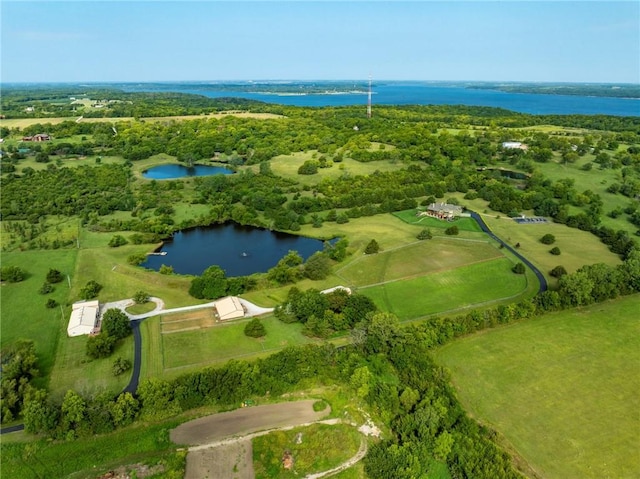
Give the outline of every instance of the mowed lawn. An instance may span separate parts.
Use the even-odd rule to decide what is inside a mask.
[[[171,376],[172,372],[181,372],[184,367],[221,363],[233,358],[240,358],[254,356],[276,351],[285,347],[307,343],[316,341],[301,334],[302,323],[286,324],[271,316],[266,316],[261,320],[265,326],[267,333],[264,338],[249,338],[244,333],[244,329],[249,319],[239,320],[223,323],[219,323],[212,327],[204,327],[196,329],[189,329],[198,323],[190,312],[191,319],[184,322],[184,330],[176,331],[174,325],[176,321],[162,323],[173,315],[162,316],[160,320],[150,320],[143,331],[143,347],[144,363],[149,359],[150,364],[143,373],[150,375],[155,375],[167,373]],[[207,311],[203,310],[202,315],[208,315]],[[149,328],[155,331],[149,332]]]
[[[638,478],[640,473],[640,316],[640,294],[588,307],[550,314],[537,319],[482,332],[456,341],[438,350],[435,359],[451,371],[453,383],[465,408],[481,421],[498,430],[518,453],[543,477],[550,479],[585,478]]]
[[[361,288],[359,292],[371,298],[381,310],[393,313],[401,320],[417,319],[428,315],[466,308],[475,305],[479,305],[514,297],[525,292],[529,281],[533,281],[533,275],[528,270],[526,275],[516,275],[511,270],[513,264],[508,258],[498,258],[445,271],[429,274],[412,279],[394,281],[371,287]]]
[[[338,270],[336,274],[346,281],[348,285],[359,286],[364,286],[380,282],[389,281],[453,269],[465,265],[502,257],[502,253],[486,241],[480,240],[476,241],[441,238],[435,238],[431,240],[418,241],[412,244],[376,254],[364,255]]]

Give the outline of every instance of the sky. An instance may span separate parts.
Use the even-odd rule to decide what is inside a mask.
[[[640,1],[619,1],[434,1],[194,1],[39,1],[0,1],[0,82],[112,82],[268,80],[351,80],[371,78],[379,80],[579,82],[616,83],[640,83]]]

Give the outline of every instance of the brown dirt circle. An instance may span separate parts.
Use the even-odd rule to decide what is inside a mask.
[[[212,443],[228,437],[245,435],[262,430],[299,425],[319,420],[330,412],[330,408],[317,412],[313,410],[313,405],[317,399],[281,403],[250,407],[237,409],[233,411],[211,415],[184,423],[171,431],[170,436],[171,440],[177,444],[194,446]]]

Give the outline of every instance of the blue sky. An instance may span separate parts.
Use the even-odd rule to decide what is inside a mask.
[[[43,2],[2,0],[1,4],[1,81],[8,82],[202,81],[212,80],[343,79],[414,80],[452,80],[640,83],[640,1],[529,2],[521,1],[298,1],[195,1],[95,2],[91,1]]]

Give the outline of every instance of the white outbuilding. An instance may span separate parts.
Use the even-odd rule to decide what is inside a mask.
[[[245,312],[243,306],[238,298],[233,296],[229,296],[221,299],[215,302],[215,307],[217,311],[219,320],[223,321],[225,320],[236,319],[244,317]]]
[[[85,301],[74,303],[72,306],[71,316],[68,325],[67,332],[69,337],[73,337],[83,335],[88,335],[99,331],[98,325],[99,303],[98,299],[91,301]]]

